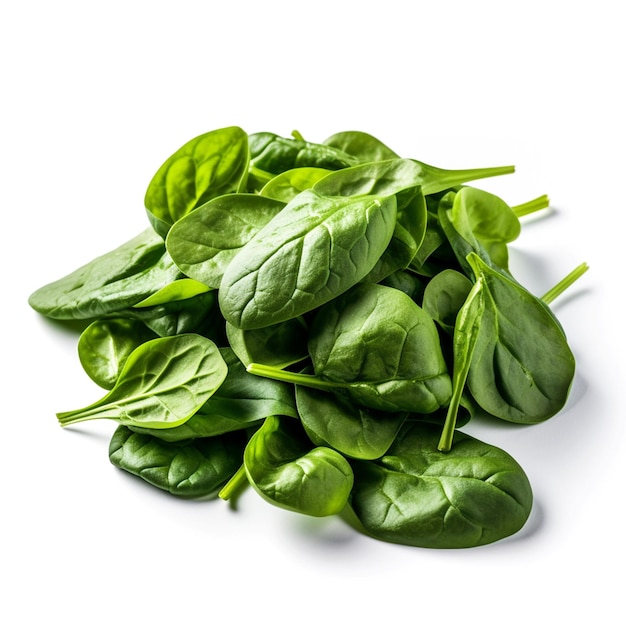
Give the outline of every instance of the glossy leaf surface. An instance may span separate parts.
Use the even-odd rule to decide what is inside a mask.
[[[228,193],[239,191],[244,181],[248,166],[248,136],[241,128],[233,126],[211,131],[194,138],[186,143],[174,153],[161,165],[148,185],[145,197],[145,204],[149,218],[156,232],[165,237],[169,229],[175,222],[212,198]]]
[[[84,408],[57,414],[60,424],[64,426],[92,419],[108,418],[125,425],[135,425],[154,428],[170,428],[186,422],[209,398],[219,388],[227,374],[227,367],[216,345],[210,340],[196,334],[185,334],[172,337],[159,338],[143,343],[129,354],[114,387],[100,400]]]
[[[344,292],[364,277],[374,266],[389,243],[395,226],[396,204],[394,197],[328,198],[308,190],[301,193],[244,246],[225,270],[219,292],[219,303],[224,318],[234,326],[245,329],[261,328],[299,316],[318,307]]]
[[[237,430],[241,430],[259,425],[267,417],[273,415],[298,416],[293,390],[290,386],[284,383],[254,376],[248,372],[230,348],[221,348],[220,352],[228,368],[226,377],[218,389],[192,417],[184,423],[172,428],[150,429],[131,426],[134,431],[153,435],[168,441],[178,441],[206,437],[212,437]]]
[[[374,459],[383,455],[392,443],[408,414],[399,412],[391,413],[381,412],[359,406],[344,396],[301,386],[296,386],[296,402],[301,421],[309,437],[318,445],[327,445],[350,457],[362,459]]]
[[[272,198],[287,203],[297,196],[301,192],[311,188],[320,180],[330,173],[332,170],[316,167],[298,167],[281,173],[275,176],[261,189],[260,194],[265,197]]]
[[[334,383],[351,385],[347,390],[355,401],[373,409],[430,413],[447,403],[451,391],[450,382],[434,321],[414,301],[401,291],[381,285],[363,283],[319,310],[312,325],[309,342],[309,348],[316,376]]]
[[[78,354],[80,362],[88,376],[97,384],[105,389],[112,389],[126,360],[135,348],[147,341],[156,338],[155,334],[140,321],[120,318],[95,320],[81,333],[78,343]]]
[[[270,417],[252,437],[244,452],[244,462],[246,473],[251,484],[262,497],[278,507],[317,517],[337,514],[345,507],[353,484],[353,474],[350,465],[340,453],[325,447],[314,447],[305,435],[299,422],[290,418]]]
[[[304,360],[308,357],[308,350],[307,346],[308,330],[301,318],[294,318],[259,329],[245,330],[240,329],[226,322],[226,334],[230,345],[239,358],[246,366],[253,362],[259,362],[278,367],[286,367]]]
[[[377,538],[394,543],[431,548],[464,548],[488,544],[514,534],[523,527],[531,512],[533,497],[528,478],[518,463],[505,451],[457,431],[451,451],[445,453],[437,450],[439,430],[436,426],[412,422],[404,427],[387,454],[377,461],[353,461],[355,482],[351,498],[352,508],[367,531]]]
[[[398,155],[381,141],[370,134],[360,131],[342,131],[329,136],[323,143],[327,145],[335,147],[355,157],[361,162],[381,161],[399,157]]]
[[[491,268],[474,253],[467,258],[476,275],[484,281],[484,310],[468,376],[469,389],[479,405],[486,411],[504,420],[522,423],[537,423],[550,417],[564,407],[575,374],[575,360],[562,328],[547,305],[505,274]]]
[[[136,433],[124,426],[119,425],[109,444],[109,457],[112,464],[121,469],[141,478],[152,485],[177,496],[189,498],[208,498],[215,497],[220,489],[238,469],[246,442],[246,437],[240,433],[233,433],[226,436],[201,439],[176,443],[166,442],[150,435]]]
[[[122,245],[94,259],[65,276],[36,290],[29,298],[29,305],[41,314],[57,319],[90,319],[121,311],[138,303],[180,277],[180,272],[166,252],[163,240],[151,229],[147,229]]]
[[[282,210],[285,204],[279,201],[253,194],[228,194],[214,199],[201,206],[173,226],[168,234],[166,241],[167,249],[175,263],[185,275],[215,289],[219,288],[224,271],[242,247]]]

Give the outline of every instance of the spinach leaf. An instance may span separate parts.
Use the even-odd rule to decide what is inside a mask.
[[[360,131],[343,131],[334,134],[323,141],[324,144],[337,148],[355,157],[361,162],[381,161],[399,157],[398,155],[389,148],[382,142],[370,134]]]
[[[113,465],[134,475],[157,487],[177,496],[188,498],[208,498],[215,497],[220,489],[238,469],[247,440],[243,433],[233,433],[223,436],[173,443],[145,434],[136,433],[121,424],[115,431],[109,444],[109,458]]]
[[[451,336],[454,332],[458,314],[465,302],[473,284],[464,274],[453,269],[446,269],[437,274],[429,281],[424,290],[422,305],[424,309],[443,330]]]
[[[479,276],[459,310],[453,332],[453,360],[452,393],[439,443],[438,449],[442,451],[449,451],[451,447],[459,410],[464,398],[467,378],[481,330],[486,304],[485,282],[482,276]]]
[[[220,348],[220,353],[228,368],[227,374],[222,384],[195,414],[184,423],[171,428],[147,428],[136,426],[129,426],[133,431],[152,435],[167,441],[179,441],[204,437],[212,437],[236,430],[241,430],[260,425],[265,418],[272,415],[283,415],[293,417],[298,417],[294,395],[292,387],[284,383],[258,377],[248,373],[231,348]]]
[[[140,321],[119,318],[95,320],[81,334],[78,341],[78,354],[80,362],[88,376],[97,384],[105,389],[112,389],[126,360],[133,350],[143,343],[156,338],[155,334]]]
[[[537,423],[551,417],[563,407],[568,396],[575,370],[575,360],[562,328],[547,305],[508,276],[490,267],[477,254],[469,254],[468,259],[477,279],[483,282],[484,306],[467,381],[473,397],[485,411],[502,419],[519,423]]]
[[[385,456],[377,461],[352,461],[355,481],[351,496],[351,506],[366,531],[376,538],[393,543],[432,548],[464,548],[488,544],[514,534],[524,526],[531,512],[533,496],[529,480],[520,465],[505,451],[457,431],[451,452],[437,451],[438,427],[413,421],[404,427]]]
[[[383,455],[389,448],[408,414],[400,412],[390,413],[370,409],[358,405],[342,395],[317,390],[297,385],[296,390],[296,403],[301,422],[310,439],[317,445],[329,446],[349,457],[364,459],[376,459]]]
[[[394,196],[386,197],[369,196],[339,198],[322,196],[311,190],[305,190],[289,203],[242,248],[225,270],[218,294],[220,308],[225,319],[236,327],[247,329],[261,328],[293,318],[315,309],[347,290],[363,278],[374,266],[390,241],[396,221],[396,202]]]
[[[301,317],[297,317],[275,324],[258,329],[244,330],[238,328],[227,322],[225,327],[228,342],[243,364],[248,365],[253,362],[259,362],[278,367],[286,367],[302,361],[309,357],[307,344],[308,330],[305,323]]]
[[[169,229],[175,222],[212,198],[241,190],[245,185],[245,176],[247,172],[249,155],[248,148],[248,136],[241,128],[234,126],[207,132],[187,142],[175,152],[161,165],[148,185],[145,197],[145,205],[149,219],[155,231],[165,238]]]
[[[270,132],[260,132],[249,135],[250,157],[250,167],[275,175],[299,167],[313,167],[332,170],[348,167],[357,163],[355,158],[334,147],[306,141],[295,132],[293,138],[286,138]]]
[[[288,418],[274,416],[268,418],[263,425],[251,438],[244,452],[244,466],[249,482],[263,498],[278,507],[317,517],[332,515],[341,512],[346,505],[353,483],[353,473],[349,464],[341,454],[327,447],[313,447],[298,421]]]
[[[36,311],[51,318],[63,320],[77,319],[92,320],[105,315],[119,312],[141,301],[182,276],[167,253],[162,239],[156,235],[152,229],[147,229],[122,245],[96,258],[65,276],[36,290],[29,298],[29,304]]]
[[[196,296],[210,291],[210,288],[198,281],[191,278],[180,278],[175,280],[143,300],[133,305],[136,308],[142,308],[153,307],[174,302],[178,302],[188,300]]]
[[[312,322],[308,346],[315,373],[318,377],[336,383],[353,385],[346,389],[354,400],[375,409],[431,413],[448,402],[450,391],[450,381],[441,349],[438,333],[433,320],[412,300],[402,292],[382,285],[363,284],[321,308]]]
[[[296,373],[254,362],[247,367],[251,373],[326,391],[345,394],[359,405],[382,411],[399,412],[431,413],[446,405],[450,399],[451,383],[435,323],[417,304],[401,291],[378,284],[363,283],[319,309],[312,322],[308,345],[315,374]]]
[[[426,204],[422,191],[415,181],[416,171],[415,165],[411,160],[393,159],[388,161],[368,163],[336,171],[322,178],[313,188],[318,193],[329,196],[357,196],[361,195],[396,196],[397,206],[397,219],[393,235],[389,245],[374,268],[364,279],[370,282],[378,282],[395,271],[408,267],[418,250],[425,236],[427,221]]]
[[[397,289],[405,293],[418,304],[422,302],[425,289],[427,284],[423,278],[413,272],[404,270],[398,270],[380,281],[382,285]]]
[[[166,301],[158,305],[144,306],[146,301],[142,301],[141,306],[128,308],[115,314],[122,317],[139,320],[160,337],[167,337],[179,334],[194,333],[205,335],[218,341],[223,334],[221,328],[223,321],[217,305],[217,299],[214,291],[209,291],[186,299]]]
[[[213,199],[198,208],[174,224],[166,237],[166,247],[174,262],[184,274],[214,289],[218,289],[225,269],[243,246],[265,225],[283,209],[285,203],[258,195],[235,193],[221,196]]]
[[[260,191],[260,195],[287,203],[290,201],[302,191],[312,188],[317,182],[331,172],[332,170],[316,167],[300,167],[288,170],[277,175],[267,182]]]
[[[316,183],[314,190],[326,195],[385,195],[411,189],[420,186],[424,195],[429,195],[469,181],[508,174],[514,171],[513,166],[502,166],[472,169],[450,170],[435,167],[413,159],[394,158],[383,161],[376,161],[358,164],[333,172]],[[403,207],[402,196],[398,203],[399,207]]]
[[[227,366],[216,345],[208,339],[196,334],[185,334],[171,337],[153,339],[142,344],[129,354],[114,386],[104,397],[92,404],[83,408],[56,414],[60,424],[65,426],[92,419],[110,419],[125,425],[135,425],[154,428],[170,428],[186,422],[221,385],[227,375]]]

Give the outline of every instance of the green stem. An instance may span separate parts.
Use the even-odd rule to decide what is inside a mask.
[[[531,214],[538,211],[549,207],[550,203],[548,195],[545,194],[534,199],[524,203],[511,207],[513,211],[518,218],[524,216]]]
[[[56,415],[60,425],[64,427],[82,422],[97,419],[106,419],[104,418],[114,419],[110,417],[97,414],[101,411],[101,407],[96,407],[92,409],[88,407],[84,409],[57,413]]]
[[[438,450],[442,452],[449,452],[451,448],[456,427],[457,416],[464,387],[465,381],[467,377],[471,360],[467,359],[467,367],[462,375],[463,383],[455,386],[447,412],[446,417],[438,445]]]
[[[234,493],[245,486],[248,482],[247,475],[243,464],[218,493],[218,497],[223,500],[228,501],[232,497]]]
[[[305,140],[301,133],[297,130],[293,130],[292,133],[292,137],[297,140],[304,142],[305,142]]]
[[[343,387],[343,384],[323,380],[312,374],[305,374],[293,372],[281,369],[277,367],[254,363],[250,363],[247,367],[247,371],[252,374],[279,381],[297,384],[322,390],[330,390]]]
[[[448,170],[439,168],[425,164],[419,161],[415,161],[423,168],[422,190],[424,194],[430,194],[439,192],[451,187],[471,181],[515,173],[515,166],[498,166],[494,167],[452,170]]]
[[[583,262],[573,270],[553,287],[544,294],[540,299],[549,305],[552,302],[566,290],[590,268],[587,263]]]
[[[485,307],[483,291],[484,281],[481,274],[468,295],[465,303],[458,315],[454,333],[453,342],[454,358],[452,379],[453,383],[452,397],[447,412],[446,417],[437,449],[442,452],[449,452],[452,446],[460,404],[472,361],[475,348]]]

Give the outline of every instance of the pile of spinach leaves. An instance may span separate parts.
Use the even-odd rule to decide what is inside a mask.
[[[478,413],[517,424],[535,424],[552,417],[565,405],[575,373],[575,360],[562,327],[548,305],[588,269],[584,262],[541,298],[532,294],[510,273],[508,247],[521,233],[521,216],[549,207],[546,195],[514,207],[495,195],[469,185],[472,180],[512,173],[512,166],[447,171],[398,154],[365,132],[340,132],[319,143],[267,132],[248,134],[237,126],[210,131],[186,143],[162,164],[148,186],[145,201],[149,226],[124,244],[31,294],[29,303],[38,313],[60,320],[84,320],[84,329],[77,342],[78,356],[88,376],[105,390],[103,397],[88,406],[56,414],[62,426],[99,418],[118,422],[108,453],[112,464],[180,497],[229,499],[248,483],[271,504],[312,516],[342,515],[360,531],[383,541],[433,548],[462,548],[491,543],[516,533],[528,521],[533,499],[531,485],[522,467],[508,453],[459,430]]]

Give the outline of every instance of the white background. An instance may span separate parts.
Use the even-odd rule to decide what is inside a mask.
[[[0,621],[4,624],[174,624],[245,623],[266,618],[275,624],[441,623],[490,624],[623,624],[625,460],[624,432],[623,231],[625,164],[623,21],[617,1],[432,2],[320,0],[316,2],[83,2],[22,0],[0,8],[0,162],[2,218],[2,386],[0,560]],[[515,164],[516,174],[482,184],[514,205],[548,192],[553,207],[540,217],[525,220],[521,237],[513,246],[513,269],[538,296],[583,260],[592,268],[553,308],[565,327],[579,365],[568,407],[546,423],[528,428],[472,424],[467,430],[509,451],[525,467],[535,491],[535,507],[526,527],[515,537],[486,547],[453,551],[433,551],[386,544],[360,536],[337,519],[314,520],[275,509],[247,490],[234,511],[225,502],[185,502],[158,491],[109,465],[107,450],[113,422],[94,422],[63,431],[54,413],[87,404],[103,394],[83,373],[76,355],[76,335],[32,312],[25,301],[33,290],[127,240],[148,225],[143,206],[144,189],[161,162],[189,138],[228,125],[289,135],[294,128],[315,142],[343,129],[371,132],[401,154],[446,168]]]

